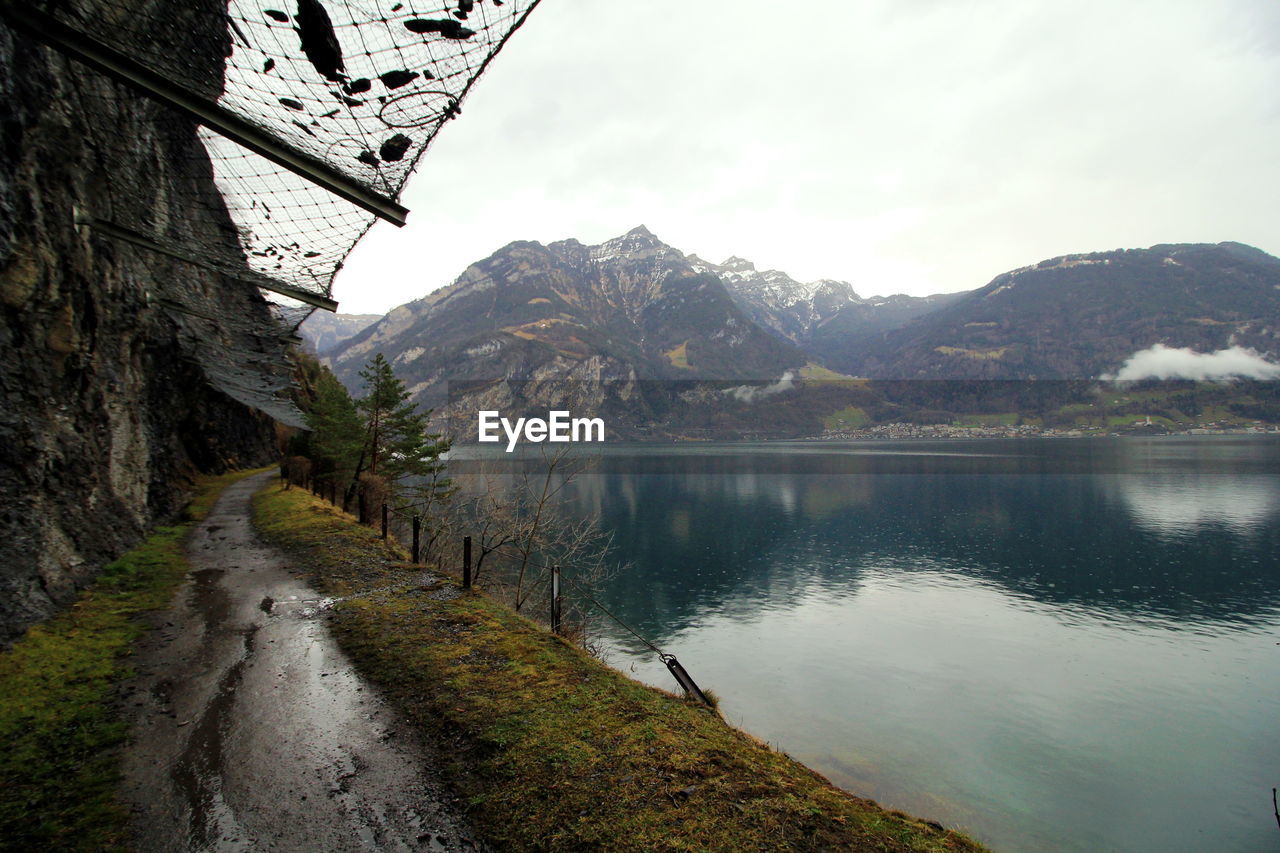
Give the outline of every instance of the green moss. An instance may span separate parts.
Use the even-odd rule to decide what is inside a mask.
[[[379,590],[353,596],[334,608],[332,630],[360,669],[383,689],[410,722],[451,746],[447,773],[464,798],[479,829],[501,850],[721,851],[766,850],[971,851],[983,849],[967,838],[844,793],[810,770],[726,724],[717,714],[629,679],[483,595],[460,592],[454,597],[432,594],[455,583],[446,577],[427,587],[415,580],[422,570],[404,565],[402,552],[306,492],[270,486],[255,498],[255,523],[266,537],[288,550],[325,592],[348,594],[360,588]]]
[[[107,567],[66,613],[32,628],[8,650],[0,654],[0,740],[6,747],[0,754],[0,850],[122,850],[127,815],[114,797],[119,779],[118,750],[128,733],[113,703],[116,683],[131,673],[127,655],[143,628],[136,615],[165,606],[188,567],[181,548],[189,524],[204,517],[223,487],[253,472],[239,472],[203,480],[186,514],[188,523],[156,529],[151,537]]]

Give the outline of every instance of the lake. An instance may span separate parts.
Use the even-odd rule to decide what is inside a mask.
[[[1280,851],[1271,795],[1280,775],[1280,439],[1215,436],[1070,440],[722,444],[608,447],[594,470],[570,484],[570,512],[599,516],[633,566],[603,587],[600,598],[616,615],[681,660],[700,685],[718,693],[725,718],[861,795],[964,830],[1001,851]],[[610,663],[646,682],[675,690],[668,671],[639,642],[605,618],[593,628],[606,642]]]

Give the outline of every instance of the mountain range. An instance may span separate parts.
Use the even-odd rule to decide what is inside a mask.
[[[1280,349],[1280,259],[1240,243],[1158,245],[1150,248],[1062,256],[1002,274],[985,286],[883,335],[848,340],[835,364],[872,377],[1017,379],[1094,378],[1115,371],[1130,355],[1158,344],[1208,353],[1232,346],[1248,347],[1274,360]]]
[[[305,341],[315,353],[321,353],[335,348],[345,341],[382,318],[380,314],[339,314],[322,311],[314,311],[299,329]]]
[[[593,247],[574,240],[512,243],[468,267],[451,285],[391,311],[344,337],[333,325],[303,328],[340,379],[354,388],[358,371],[376,351],[390,360],[418,403],[433,408],[445,403],[451,383],[487,406],[512,406],[511,383],[576,383],[583,387],[625,387],[647,380],[779,381],[841,378],[974,380],[1091,379],[1116,371],[1133,354],[1158,344],[1210,352],[1240,345],[1275,360],[1280,348],[1280,259],[1240,243],[1178,244],[1058,257],[1005,273],[977,290],[924,297],[863,297],[844,281],[799,282],[781,271],[761,270],[738,256],[716,264],[672,248],[642,226]],[[648,417],[654,401],[624,390],[631,416]]]

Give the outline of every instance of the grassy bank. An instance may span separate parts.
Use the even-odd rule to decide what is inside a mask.
[[[127,655],[135,639],[145,630],[137,615],[166,606],[188,567],[181,548],[188,528],[206,515],[224,487],[252,472],[239,472],[201,481],[196,496],[179,524],[158,528],[148,539],[108,566],[65,614],[32,628],[7,651],[0,653],[0,808],[0,850],[121,850],[127,816],[114,797],[119,779],[118,750],[128,733],[114,706],[116,684],[132,672]]]
[[[339,595],[381,587],[343,600],[334,610],[333,627],[344,648],[413,723],[446,745],[446,773],[465,796],[478,829],[502,850],[746,851],[750,850],[969,851],[983,849],[965,837],[841,792],[815,773],[731,727],[710,712],[630,680],[483,595],[461,592],[450,578],[410,582],[422,571],[405,565],[403,552],[378,540],[376,533],[301,490],[283,491],[274,484],[255,497],[255,523],[268,539],[285,548],[323,591]]]

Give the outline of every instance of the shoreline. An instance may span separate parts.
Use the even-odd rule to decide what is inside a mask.
[[[255,525],[264,538],[283,549],[323,592],[342,599],[331,611],[329,626],[345,651],[420,732],[446,749],[445,775],[470,805],[473,824],[496,848],[511,850],[778,850],[979,851],[987,849],[959,832],[879,805],[836,787],[815,771],[726,723],[714,712],[630,678],[483,594],[462,590],[454,576],[405,563],[403,551],[308,492],[271,485],[254,497]]]

